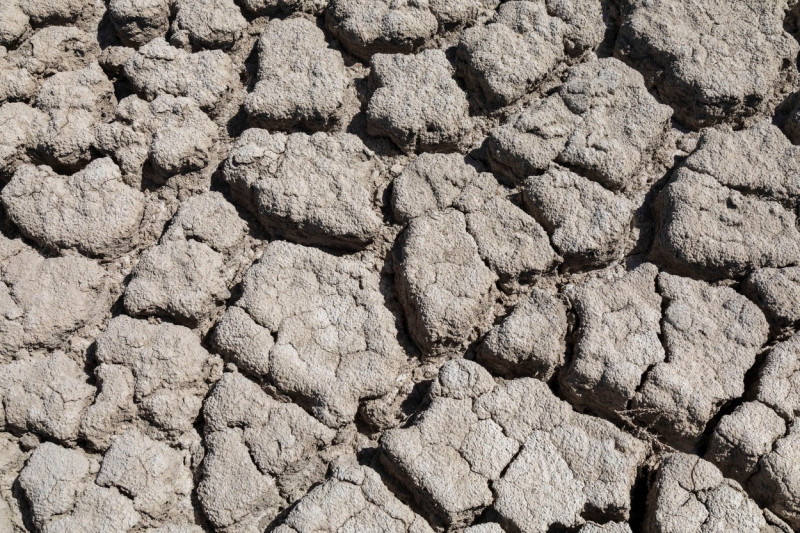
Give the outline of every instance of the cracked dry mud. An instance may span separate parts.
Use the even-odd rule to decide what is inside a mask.
[[[800,533],[800,2],[794,0],[0,0],[0,533]]]

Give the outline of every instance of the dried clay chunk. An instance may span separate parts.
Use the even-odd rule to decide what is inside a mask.
[[[522,300],[502,322],[490,330],[478,348],[476,360],[488,368],[503,375],[533,376],[547,382],[564,362],[566,349],[567,319],[565,305],[557,297],[542,290],[534,289],[528,297]]]
[[[392,183],[392,206],[395,217],[404,223],[420,215],[454,207],[465,213],[467,230],[474,239],[480,255],[490,268],[504,281],[528,278],[551,269],[558,259],[551,247],[547,234],[536,221],[508,199],[510,192],[499,185],[490,173],[479,173],[458,154],[436,154],[424,153],[414,159]]]
[[[155,38],[142,47],[125,64],[124,73],[136,90],[148,100],[152,100],[162,93],[193,98],[205,110],[213,109],[230,89],[238,86],[238,77],[232,61],[226,54],[218,50],[190,53],[171,46],[162,38]]]
[[[228,250],[242,240],[245,230],[244,221],[239,218],[234,207],[219,193],[211,192],[198,195],[182,203],[158,245],[151,247],[142,254],[132,273],[132,277],[125,291],[124,302],[126,311],[133,315],[166,315],[182,323],[195,324],[214,309],[215,305],[230,297],[229,288],[236,273],[236,257]]]
[[[646,450],[645,445],[607,422],[575,413],[568,404],[555,397],[544,383],[536,379],[524,378],[497,384],[485,369],[468,360],[454,360],[443,364],[431,388],[429,405],[410,427],[388,430],[381,439],[382,460],[387,469],[411,491],[419,504],[443,527],[464,527],[494,501],[494,508],[511,530],[546,531],[552,526],[576,527],[583,524],[582,510],[587,506],[623,520],[627,519],[630,508],[629,492]]]
[[[179,433],[191,430],[200,411],[203,400],[211,384],[218,379],[221,371],[221,359],[210,354],[201,346],[199,337],[188,328],[167,323],[155,324],[121,315],[110,321],[105,331],[98,338],[96,344],[96,357],[100,365],[97,370],[112,367],[132,375],[132,397],[127,400],[135,404],[134,412],[157,428],[165,432]],[[101,387],[97,402],[88,410],[87,417],[88,427],[100,428],[106,433],[115,433],[117,409],[107,410],[101,400],[113,403],[114,397],[103,396],[105,383]]]
[[[788,6],[785,0],[760,4],[739,0],[695,0],[676,3],[664,1],[624,0],[621,4],[622,23],[614,53],[641,71],[661,101],[674,107],[677,119],[694,130],[722,122],[738,123],[765,108],[781,81],[782,71],[798,54],[798,43],[783,28]]]
[[[380,54],[372,57],[370,79],[374,90],[367,107],[367,130],[369,134],[388,137],[405,151],[445,150],[457,148],[470,125],[469,108],[466,97],[453,78],[453,69],[443,52],[437,49],[424,51],[414,55],[392,54]]]
[[[119,169],[109,157],[95,160],[82,170],[68,177],[58,175],[46,166],[35,167],[30,165],[21,166],[12,179],[2,191],[0,198],[8,216],[27,237],[52,250],[74,249],[91,256],[111,256],[123,254],[137,245],[138,231],[144,212],[145,197],[142,192],[127,185],[123,180]]]
[[[58,441],[72,444],[76,442],[82,415],[93,399],[95,388],[87,383],[87,377],[79,366],[71,359],[61,352],[56,352],[46,357],[37,359],[16,361],[0,367],[0,415],[0,424],[7,428],[12,428],[19,431],[32,431],[38,434]]]
[[[486,143],[488,159],[492,168],[516,182],[547,169],[555,160],[611,190],[628,194],[643,190],[648,184],[647,166],[666,152],[665,137],[670,125],[671,109],[659,103],[648,93],[641,74],[612,57],[582,63],[568,70],[566,79],[556,92],[527,106],[491,131]]]
[[[800,261],[800,235],[796,227],[796,215],[780,203],[796,195],[797,150],[773,125],[762,123],[750,129],[734,132],[709,131],[702,136],[697,148],[677,170],[659,195],[654,206],[659,229],[654,244],[654,254],[677,271],[710,278],[741,277],[758,268],[790,266]]]
[[[187,41],[195,46],[206,48],[220,48],[231,47],[247,28],[248,24],[237,4],[232,0],[177,0],[177,11],[173,25],[173,34],[171,38],[176,41]]]
[[[658,279],[659,290],[666,303],[663,318],[663,335],[666,359],[656,364],[646,376],[632,404],[634,416],[653,429],[674,446],[681,450],[690,451],[701,437],[708,423],[724,404],[743,395],[745,391],[744,374],[756,363],[756,355],[767,340],[768,326],[765,318],[758,308],[745,297],[728,287],[714,287],[704,282],[661,273]]]
[[[141,46],[158,37],[164,38],[169,28],[170,6],[171,2],[167,0],[111,0],[108,5],[108,14],[119,36],[125,44],[136,47]]]
[[[115,531],[128,532],[142,520],[142,516],[134,509],[133,501],[124,495],[116,487],[101,487],[94,483],[98,467],[97,458],[89,456],[79,449],[69,449],[46,441],[36,449],[21,472],[18,481],[23,496],[30,507],[33,523],[39,532],[55,532],[80,531],[88,533],[103,533],[109,530],[110,523]]]
[[[404,353],[397,340],[395,318],[384,305],[379,276],[364,265],[346,257],[337,257],[313,248],[277,241],[269,244],[262,256],[244,275],[242,297],[223,317],[214,342],[237,363],[242,358],[247,366],[267,369],[271,380],[279,390],[306,404],[315,416],[328,426],[336,427],[353,420],[361,399],[381,397],[391,390],[405,360]],[[263,345],[252,342],[256,337],[269,344]]]
[[[526,211],[549,233],[554,249],[564,257],[565,263],[573,267],[599,266],[620,258],[633,247],[634,232],[632,226],[635,204],[623,195],[617,194],[588,179],[562,167],[553,164],[542,176],[532,176],[525,181],[523,192]]]
[[[97,324],[107,311],[111,301],[110,287],[111,283],[107,272],[95,262],[79,256],[45,258],[18,240],[9,240],[0,234],[0,361],[11,359],[20,349],[58,348],[75,333],[87,326]]]
[[[531,1],[512,1],[502,3],[495,17],[486,24],[474,26],[463,33],[457,51],[461,70],[468,87],[482,96],[489,107],[501,107],[512,103],[533,89],[562,62],[570,60],[599,45],[605,32],[601,3],[597,0],[582,0],[570,2],[562,2],[551,0],[535,0]]]
[[[327,28],[354,54],[365,59],[376,53],[409,53],[433,36],[437,29],[437,20],[428,7],[428,1],[400,0],[372,0],[368,2],[357,0],[331,0],[326,17]]]
[[[100,151],[111,155],[119,165],[125,175],[134,176],[138,181],[147,163],[156,177],[164,178],[175,174],[201,170],[209,164],[213,155],[213,146],[217,138],[217,127],[191,98],[168,95],[159,96],[149,103],[134,95],[124,98],[116,108],[113,122],[98,125],[96,133],[97,147]]]
[[[475,241],[467,231],[465,216],[459,211],[448,209],[416,217],[408,225],[396,251],[395,272],[400,299],[406,312],[410,333],[415,342],[427,353],[465,346],[490,327],[493,319],[492,301],[497,277],[482,261]]]
[[[263,392],[258,385],[237,373],[226,373],[215,386],[205,403],[203,413],[206,424],[206,441],[208,448],[198,487],[198,497],[206,515],[217,528],[233,527],[245,528],[274,519],[278,511],[306,492],[312,484],[320,482],[324,477],[326,465],[318,456],[318,451],[331,443],[335,432],[319,422],[295,404],[278,402]]]
[[[565,293],[572,301],[579,324],[573,357],[567,369],[559,377],[571,402],[580,407],[587,407],[606,416],[613,417],[614,413],[627,409],[641,382],[642,376],[651,366],[664,360],[665,353],[661,343],[661,297],[656,291],[657,268],[651,264],[645,264],[622,275],[599,275],[583,283],[567,285]]]
[[[359,138],[352,134],[320,132],[310,136],[304,133],[283,134],[252,128],[242,134],[229,155],[224,168],[224,179],[230,184],[235,198],[254,212],[266,228],[278,234],[304,243],[347,248],[360,248],[371,242],[382,226],[382,220],[375,202],[382,166],[375,154],[367,148]]]
[[[713,531],[730,531],[779,533],[788,529],[772,523],[775,518],[769,516],[744,492],[739,484],[723,477],[721,473],[714,465],[695,456],[676,453],[664,457],[657,471],[648,496],[647,514],[644,530],[648,533],[668,531],[696,531],[700,533],[709,533]]]
[[[352,531],[390,531],[398,533],[432,533],[433,531],[426,521],[404,504],[386,487],[378,474],[365,466],[341,466],[335,470],[330,478],[303,497],[287,516],[282,525],[274,529],[275,533],[297,533],[303,531],[327,531],[341,533]]]
[[[341,112],[348,83],[344,62],[339,52],[328,48],[324,33],[310,20],[303,18],[293,18],[285,20],[273,20],[265,27],[258,44],[259,62],[258,79],[253,91],[245,101],[246,112],[268,128],[286,128],[298,124],[314,129],[323,128],[337,121]]]

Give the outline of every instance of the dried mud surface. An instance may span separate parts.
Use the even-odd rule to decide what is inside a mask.
[[[4,533],[368,533],[787,533],[800,531],[800,10],[797,0],[1,0],[0,5],[0,531]]]

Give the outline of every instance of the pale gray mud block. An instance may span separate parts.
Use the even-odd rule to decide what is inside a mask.
[[[775,519],[763,510],[748,496],[737,482],[724,478],[721,472],[712,464],[697,457],[679,453],[675,453],[664,456],[649,489],[646,521],[643,529],[648,533],[659,533],[669,531],[695,531],[701,533],[709,533],[713,531],[736,531],[758,533],[764,532],[777,533],[788,530],[774,523]]]
[[[399,244],[395,269],[400,299],[406,312],[410,333],[415,342],[427,353],[450,349],[460,349],[490,328],[493,317],[492,305],[497,277],[482,261],[475,241],[467,231],[465,216],[459,211],[448,209],[417,217],[408,224]]]
[[[329,4],[329,0],[242,0],[241,5],[248,12],[254,15],[267,15],[281,13],[285,13],[302,12],[312,14],[321,14]]]
[[[486,145],[490,166],[513,181],[523,180],[532,174],[538,174],[547,169],[552,161],[556,161],[614,191],[622,191],[629,195],[644,190],[649,184],[648,166],[667,153],[666,134],[669,129],[672,111],[668,106],[660,104],[648,93],[640,74],[615,58],[588,60],[568,70],[564,84],[553,94],[529,104],[490,132]]]
[[[186,459],[181,452],[163,443],[154,440],[135,430],[126,432],[116,437],[104,455],[96,481],[97,485],[117,489],[132,499],[134,509],[139,512],[143,522],[153,526],[174,522],[192,523],[195,519],[191,501],[193,486],[192,472],[185,463]]]
[[[113,85],[97,63],[92,63],[84,69],[57,73],[50,77],[42,84],[35,101],[36,107],[46,114],[47,120],[40,135],[36,140],[35,151],[48,164],[68,170],[80,168],[91,160],[95,143],[95,126],[108,115],[116,102]]]
[[[272,20],[264,29],[258,43],[259,64],[258,79],[252,92],[245,101],[245,110],[259,122],[270,128],[288,128],[298,124],[313,129],[327,128],[338,120],[341,115],[349,82],[341,54],[337,51],[329,48],[323,32],[310,20],[298,17],[285,20]]]
[[[570,284],[565,289],[565,293],[572,303],[578,320],[577,336],[571,361],[559,378],[569,399],[573,404],[613,418],[616,414],[626,410],[636,394],[644,373],[652,366],[665,360],[665,352],[660,340],[662,298],[656,291],[657,266],[645,264],[624,274],[612,272],[601,274],[581,284]]]
[[[222,321],[230,320],[223,330],[216,332],[216,343],[238,360],[240,350],[243,358],[269,371],[269,378],[280,391],[293,397],[303,404],[321,421],[332,428],[353,420],[361,400],[381,397],[391,391],[405,362],[405,354],[397,339],[395,318],[385,305],[378,274],[351,258],[334,256],[314,248],[276,241],[268,246],[260,259],[246,272],[242,283],[243,295],[227,312]],[[260,335],[271,335],[275,341],[268,350],[251,342]]]
[[[214,145],[217,140],[217,127],[199,107],[195,99],[164,94],[149,103],[133,95],[124,98],[115,109],[113,122],[98,124],[96,131],[96,145],[98,150],[113,157],[125,175],[138,182],[146,165],[162,179],[172,175],[205,169],[215,154]]]
[[[234,273],[226,267],[223,255],[202,242],[178,239],[166,241],[144,251],[132,273],[132,277],[125,291],[124,302],[125,310],[133,316],[164,315],[190,325],[196,324],[202,317],[230,296],[228,285]]]
[[[373,0],[366,2],[358,0],[332,0],[326,12],[326,26],[344,45],[350,52],[365,60],[376,53],[410,53],[434,36],[438,27],[437,20],[428,7],[428,2],[409,1]]]
[[[384,224],[376,202],[376,193],[380,185],[383,167],[376,154],[367,148],[357,136],[346,133],[317,133],[310,136],[304,133],[282,134],[253,128],[245,131],[237,141],[226,162],[223,176],[232,189],[235,198],[254,212],[265,227],[279,235],[304,243],[353,249],[362,248],[372,241]]]
[[[722,418],[712,432],[706,457],[719,466],[722,471],[740,482],[758,503],[768,508],[794,528],[800,527],[800,474],[798,468],[800,453],[800,365],[799,336],[795,335],[771,348],[761,368],[754,389],[750,395],[754,399],[744,403]]]
[[[181,204],[159,243],[143,253],[134,269],[124,296],[125,309],[132,315],[165,315],[183,323],[196,324],[214,310],[216,306],[230,297],[230,287],[242,261],[234,247],[243,241],[246,229],[245,223],[238,215],[235,209],[219,192],[208,192],[193,197]]]
[[[676,118],[690,128],[697,129],[723,122],[741,124],[744,119],[764,110],[784,82],[782,72],[797,57],[798,45],[794,38],[783,29],[788,6],[785,0],[755,5],[745,1],[728,1],[722,0],[682,2],[675,4],[666,1],[624,0],[620,6],[622,23],[616,45],[615,54],[642,72],[648,84],[662,102],[670,104],[675,110]]]
[[[186,327],[166,323],[154,324],[121,315],[109,321],[107,328],[96,340],[96,358],[99,363],[98,370],[114,367],[126,374],[125,370],[130,371],[132,393],[127,400],[135,406],[123,406],[168,435],[179,435],[191,430],[200,412],[202,402],[212,383],[220,378],[222,362],[218,357],[208,353],[200,343],[199,337]],[[103,395],[106,382],[103,381],[97,399],[87,413],[87,422],[91,420],[93,428],[101,428],[104,433],[112,435],[125,427],[115,417],[116,409],[107,409],[104,403],[116,401],[112,395]],[[118,387],[123,386],[118,380],[108,380],[109,385]]]
[[[275,529],[275,533],[298,533],[304,531],[328,531],[338,533],[353,531],[389,531],[397,533],[433,533],[433,530],[427,522],[399,500],[384,484],[379,475],[373,470],[364,466],[342,466],[336,468],[329,479],[313,489],[297,503],[280,526]]]
[[[559,261],[550,244],[548,236],[537,222],[508,199],[512,192],[501,187],[490,173],[479,173],[458,154],[434,154],[424,153],[412,160],[392,183],[392,206],[395,217],[403,224],[420,215],[454,207],[465,213],[467,230],[476,242],[479,254],[487,264],[504,281],[515,281],[521,278],[528,279],[551,269]]]
[[[443,210],[456,204],[465,188],[477,180],[479,173],[474,167],[466,163],[460,154],[441,154],[423,153],[412,160],[394,180],[392,186],[392,207],[395,218],[404,225],[414,218],[433,211]]]
[[[442,50],[430,49],[413,55],[395,54],[379,54],[371,58],[370,82],[373,89],[367,108],[367,132],[372,135],[388,137],[404,151],[446,151],[458,148],[471,123],[466,96],[453,78],[454,71]]]
[[[762,312],[745,297],[728,287],[716,287],[701,281],[660,273],[658,280],[659,291],[665,302],[662,330],[666,359],[656,364],[645,377],[631,406],[633,416],[662,436],[664,440],[680,450],[690,452],[702,436],[706,427],[722,406],[745,394],[744,376],[756,362],[756,355],[767,340],[768,325]]]
[[[307,492],[311,486],[323,480],[327,466],[320,453],[334,438],[335,432],[319,422],[295,404],[279,402],[270,397],[255,383],[236,373],[226,373],[214,388],[204,404],[209,460],[203,464],[198,490],[200,502],[206,514],[216,527],[245,527],[249,524],[271,522],[279,511]]]
[[[30,19],[32,24],[39,26],[46,24],[63,23],[74,23],[79,17],[92,9],[94,1],[90,0],[28,0],[19,3],[22,9]]]
[[[0,7],[0,46],[8,47],[12,47],[22,40],[31,30],[30,21],[29,17],[21,8],[19,0],[9,0]]]
[[[799,188],[796,179],[800,149],[792,145],[775,126],[763,121],[753,127],[735,132],[710,130],[702,135],[695,150],[674,174],[657,199],[654,205],[658,227],[653,253],[676,270],[711,278],[744,276],[753,270],[764,267],[775,268],[793,265],[800,261],[800,237],[795,224],[796,214],[787,206],[793,204]]]
[[[30,507],[33,525],[42,533],[64,533],[72,531],[91,533],[104,533],[111,530],[125,533],[141,522],[141,516],[134,508],[133,502],[116,488],[101,487],[95,484],[95,475],[99,467],[97,458],[89,455],[79,449],[68,449],[46,441],[36,449],[21,472],[18,481],[24,499]]]
[[[771,451],[775,442],[785,435],[788,425],[772,408],[758,401],[750,401],[738,406],[733,412],[721,418],[711,435],[709,445],[704,457],[716,465],[729,477],[736,480],[747,488],[752,477],[759,469],[759,460]]]
[[[60,352],[56,352],[51,355],[41,358],[16,361],[0,367],[0,403],[2,403],[0,423],[3,427],[21,432],[32,431],[44,437],[74,445],[77,439],[79,427],[83,413],[92,401],[95,391],[94,387],[88,384],[86,375],[76,362]]]
[[[599,45],[605,32],[601,3],[596,0],[582,0],[570,3],[553,1],[536,0],[532,1],[514,1],[502,3],[493,19],[468,29],[463,33],[458,48],[459,69],[468,87],[482,96],[489,107],[502,107],[512,103],[533,90],[562,63],[571,61]]]
[[[800,319],[800,267],[786,267],[781,269],[767,268],[756,270],[745,280],[744,289],[778,327],[787,327],[796,324]]]
[[[96,40],[92,36],[78,28],[69,26],[48,26],[38,30],[15,49],[0,58],[0,78],[4,82],[0,92],[0,103],[9,100],[29,100],[34,98],[43,80],[56,73],[74,71],[87,67],[99,58],[100,48]]]
[[[0,331],[0,360],[11,360],[21,349],[55,349],[63,346],[73,334],[85,327],[96,325],[107,312],[111,302],[111,280],[106,270],[93,261],[77,256],[45,258],[18,240],[10,240],[0,236]]]
[[[203,110],[213,110],[230,91],[239,86],[238,74],[230,57],[220,50],[205,51],[190,53],[172,46],[162,38],[155,38],[142,47],[125,63],[124,73],[135,89],[150,102],[162,93],[193,98]]]
[[[657,197],[655,208],[658,227],[653,250],[655,257],[670,265],[674,270],[710,278],[741,277],[756,269],[767,267],[782,267],[792,265],[800,261],[800,234],[796,227],[796,215],[777,202],[746,194],[725,186],[710,176],[682,166]]]
[[[502,322],[491,329],[479,346],[476,355],[476,360],[491,370],[502,375],[535,377],[547,382],[564,363],[566,348],[567,322],[566,308],[563,302],[556,296],[540,289],[534,289],[528,297],[523,299]]]
[[[95,159],[82,170],[67,177],[56,174],[50,167],[26,165],[20,167],[0,194],[0,199],[9,219],[15,223],[22,233],[42,246],[54,251],[74,249],[90,256],[116,256],[126,253],[137,245],[139,228],[144,214],[145,196],[141,191],[127,185],[123,180],[119,167],[109,158]]]
[[[46,116],[40,111],[22,102],[13,102],[0,105],[0,122],[3,126],[0,130],[0,178],[4,181],[11,177],[20,165],[30,162],[29,151],[35,145],[45,126]]]
[[[158,37],[164,38],[169,30],[171,4],[170,0],[110,0],[108,7],[108,15],[123,43],[135,47],[141,46]]]
[[[457,528],[469,523],[493,502],[502,522],[513,530],[544,531],[556,524],[574,527],[585,523],[580,513],[587,505],[613,518],[626,519],[630,510],[629,491],[646,451],[644,444],[604,421],[575,413],[569,405],[555,397],[544,383],[535,379],[524,378],[497,384],[484,368],[468,360],[454,360],[443,364],[429,394],[429,405],[409,427],[387,431],[381,439],[382,462],[414,495],[417,501],[436,521],[437,526]]]
[[[532,176],[525,181],[523,192],[526,211],[549,233],[553,247],[564,259],[565,264],[573,267],[600,266],[620,258],[633,247],[633,219],[635,204],[621,194],[616,194],[597,183],[557,165],[553,165],[542,176]]]
[[[173,33],[171,39],[175,42],[181,42],[185,41],[197,47],[209,49],[230,47],[240,38],[248,27],[248,23],[237,4],[232,0],[177,0],[177,11],[172,28]]]

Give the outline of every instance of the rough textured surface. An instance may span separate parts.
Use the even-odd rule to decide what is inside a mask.
[[[396,259],[396,277],[400,298],[406,312],[411,336],[425,352],[434,352],[438,349],[452,347],[457,349],[487,330],[492,320],[491,300],[497,277],[482,261],[474,240],[467,231],[465,216],[454,208],[417,217],[407,225]]]
[[[665,360],[665,351],[660,342],[661,297],[656,292],[655,282],[658,271],[653,264],[645,264],[617,279],[598,277],[580,285],[571,285],[566,288],[566,295],[571,298],[579,323],[573,357],[567,370],[560,377],[574,404],[608,415],[626,409],[637,391],[645,370]]]
[[[567,263],[580,267],[586,265],[599,266],[619,258],[632,246],[632,221],[634,206],[625,196],[615,194],[600,185],[562,167],[552,166],[541,176],[532,176],[527,180],[523,191],[526,209],[549,234],[554,249],[562,255]],[[564,210],[563,205],[571,205],[572,209]]]
[[[571,527],[583,524],[580,512],[587,505],[611,516],[626,518],[630,508],[628,494],[646,446],[607,423],[573,413],[567,404],[556,398],[542,382],[532,379],[522,379],[497,385],[488,372],[477,364],[463,360],[444,363],[430,391],[430,404],[411,427],[387,431],[381,441],[384,461],[415,493],[420,505],[431,512],[444,526],[467,524],[496,498],[494,505],[502,520],[515,530],[544,531],[556,523]],[[537,482],[546,478],[552,485]]]
[[[800,2],[796,0],[0,0],[0,533],[329,533],[789,533],[800,530],[800,200]]]
[[[427,0],[422,2],[402,0],[398,2],[387,0],[375,0],[367,9],[357,0],[332,0],[326,15],[327,26],[345,45],[353,54],[366,59],[374,53],[407,53],[412,51],[434,35],[437,29],[437,19],[430,11]]]
[[[379,290],[379,277],[351,259],[336,257],[313,248],[276,241],[271,243],[261,258],[244,276],[242,297],[230,311],[243,310],[230,318],[230,327],[218,333],[216,341],[221,348],[235,354],[241,339],[240,328],[246,327],[254,332],[263,331],[272,336],[275,342],[256,347],[269,354],[268,374],[279,389],[306,402],[315,416],[329,426],[343,425],[354,417],[361,399],[379,397],[391,391],[404,360],[403,352],[397,341],[394,317],[385,306]]]
[[[615,53],[641,71],[662,101],[673,106],[677,116],[686,126],[697,128],[723,122],[739,123],[767,105],[780,83],[785,62],[794,61],[799,45],[784,29],[783,23],[788,5],[785,1],[756,5],[737,1],[731,2],[720,0],[673,3],[664,1],[625,0],[621,2],[622,22]]]
[[[382,223],[375,204],[382,166],[378,158],[354,135],[343,133],[290,134],[274,133],[259,129],[248,129],[241,136],[228,157],[224,171],[225,180],[229,183],[236,197],[251,209],[268,230],[304,243],[334,245],[347,248],[362,247],[375,237]]]
[[[213,108],[227,91],[236,85],[236,77],[234,67],[230,57],[219,51],[203,51],[195,54],[170,46],[163,38],[155,38],[139,49],[124,65],[124,73],[135,89],[147,99],[152,100],[161,94],[170,94],[174,96],[187,96],[193,98],[204,109]]]
[[[18,240],[10,240],[0,235],[0,258],[2,262],[0,269],[0,303],[3,312],[0,321],[0,356],[4,360],[14,357],[21,350],[65,347],[72,333],[98,322],[106,312],[111,300],[109,279],[105,270],[95,262],[76,256],[46,258]]]
[[[159,244],[145,251],[133,271],[125,292],[124,303],[126,311],[132,315],[166,315],[180,322],[195,324],[217,305],[230,297],[229,288],[233,281],[239,261],[233,256],[237,252],[242,253],[241,247],[235,246],[244,238],[245,224],[238,216],[234,208],[221,194],[212,192],[193,197],[182,203]]]
[[[773,126],[762,123],[747,130],[731,133],[710,131],[701,137],[697,149],[673,175],[655,203],[659,228],[653,250],[675,269],[710,277],[738,277],[760,267],[780,267],[794,265],[800,257],[800,234],[796,228],[794,212],[784,207],[780,202],[793,194],[796,150]],[[705,228],[703,232],[694,234],[697,227]]]
[[[478,247],[478,253],[488,266],[504,281],[527,279],[551,269],[558,261],[545,232],[537,222],[511,201],[509,191],[499,185],[490,173],[479,173],[460,156],[455,154],[425,154],[415,158],[392,183],[392,205],[394,217],[403,224],[423,214],[431,214],[453,207],[465,214],[466,228]]]
[[[19,168],[12,179],[0,194],[0,198],[10,220],[14,222],[25,235],[44,247],[55,250],[72,248],[92,256],[108,256],[126,252],[137,244],[136,238],[144,211],[144,194],[123,182],[120,170],[110,158],[96,159],[84,169],[65,179],[46,166],[24,166]]]
[[[658,280],[659,290],[666,303],[662,325],[663,340],[666,358],[654,366],[643,381],[632,406],[638,417],[647,421],[672,444],[681,449],[691,449],[704,432],[706,425],[724,404],[743,395],[745,373],[755,364],[756,355],[767,339],[768,327],[763,315],[754,304],[730,288],[710,286],[704,282],[661,273]]]
[[[423,150],[451,150],[459,147],[462,137],[469,127],[468,104],[466,97],[453,78],[453,70],[444,53],[439,50],[427,50],[415,55],[391,54],[380,54],[371,59],[370,81],[374,89],[366,111],[368,132],[372,135],[388,137],[405,151]]]
[[[603,37],[605,29],[602,18],[602,8],[600,2],[595,0],[582,0],[574,2],[565,2],[538,0],[532,1],[515,1],[502,3],[495,17],[485,25],[478,25],[465,31],[458,46],[458,51],[465,81],[472,90],[480,93],[490,107],[508,105],[536,88],[543,79],[562,63],[598,46]]]
[[[201,111],[193,98],[175,97],[167,94],[159,96],[149,104],[135,96],[129,96],[120,101],[114,113],[115,122],[97,125],[97,147],[100,151],[111,155],[125,174],[138,179],[147,165],[147,170],[164,177],[185,172],[199,170],[207,166],[212,158],[214,142],[217,136],[217,129],[213,122]]]
[[[102,444],[108,437],[122,430],[138,417],[164,433],[178,435],[192,429],[210,384],[219,378],[221,363],[219,358],[208,353],[200,344],[200,340],[187,328],[166,323],[154,324],[122,315],[112,320],[96,342],[97,373],[101,380],[98,396],[84,418],[82,431],[90,438]],[[119,395],[118,388],[126,390],[127,394]],[[118,390],[106,392],[106,386]]]
[[[768,519],[773,522],[744,492],[738,483],[724,478],[719,470],[709,463],[699,458],[683,454],[672,454],[665,457],[658,469],[648,495],[648,514],[644,531],[652,532],[673,531],[679,529],[702,532],[723,531],[781,531],[780,524],[769,524]]]
[[[533,102],[491,131],[486,143],[491,167],[516,181],[545,170],[553,159],[612,190],[632,193],[648,186],[646,169],[663,149],[664,139],[672,112],[669,107],[658,103],[646,90],[641,74],[611,57],[576,65],[567,72],[565,81],[554,94]]]
[[[547,382],[559,367],[563,365],[566,350],[565,341],[567,330],[567,319],[565,305],[559,298],[545,291],[534,289],[529,297],[520,302],[500,324],[492,328],[485,337],[477,352],[477,360],[488,368],[502,375],[534,376]]]
[[[353,466],[336,468],[330,478],[307,494],[287,516],[283,524],[276,529],[276,533],[290,533],[302,531],[312,528],[323,531],[339,532],[352,531],[389,531],[401,533],[429,533],[433,531],[426,521],[401,502],[385,487],[377,474],[371,469]]]
[[[268,127],[283,128],[298,124],[313,128],[321,128],[337,120],[342,108],[348,83],[343,59],[337,51],[329,49],[323,32],[312,22],[304,18],[292,18],[284,21],[274,20],[267,25],[259,40],[259,74],[253,93],[249,95],[245,103],[247,112]]]

